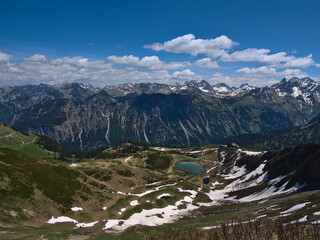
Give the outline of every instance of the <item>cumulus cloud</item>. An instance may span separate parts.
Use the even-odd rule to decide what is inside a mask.
[[[179,79],[177,80],[182,79],[187,80],[194,79],[194,78],[196,75],[197,74],[193,72],[189,69],[186,69],[182,71],[177,71],[172,74],[172,78],[175,79]]]
[[[48,61],[48,60],[45,55],[39,54],[34,54],[34,55],[28,58],[23,58],[24,61],[31,62],[44,62]]]
[[[148,68],[153,70],[158,69],[177,69],[188,65],[191,63],[185,62],[174,62],[166,63],[160,60],[158,56],[146,56],[140,59],[141,58],[131,55],[126,55],[121,57],[113,55],[106,58],[109,62],[116,64],[123,65],[132,65],[138,67],[143,67]]]
[[[196,39],[193,34],[186,34],[188,35],[181,36],[165,42],[163,43],[155,43],[146,45],[143,47],[152,49],[156,51],[163,51],[177,53],[184,53],[189,54],[193,56],[196,56],[200,54],[203,54],[211,58],[215,58],[219,57],[223,55],[227,49],[229,49],[238,44],[232,41],[231,39],[224,35],[218,37],[213,39]]]
[[[237,62],[241,61],[248,62],[259,62],[264,63],[275,64],[283,62],[287,62],[296,59],[292,56],[288,56],[286,52],[281,52],[273,54],[268,54],[272,51],[268,49],[262,49],[250,48],[240,51],[236,51],[230,54],[226,53],[221,57],[222,62],[223,61],[230,62]]]
[[[271,49],[264,49],[250,48],[238,51],[231,51],[233,46],[238,44],[224,35],[211,39],[196,39],[193,34],[187,34],[162,43],[155,43],[143,46],[157,51],[163,51],[175,53],[184,53],[196,56],[200,54],[204,54],[211,59],[218,59],[224,62],[258,62],[267,64],[277,68],[306,68],[315,64],[311,54],[306,57],[299,57],[293,56],[297,52],[292,52],[290,55],[286,52],[271,53]],[[217,68],[218,64],[214,62],[210,62],[206,57],[202,60],[198,60],[195,64],[199,66],[213,68]]]
[[[212,61],[208,56],[207,58],[203,58],[196,61],[194,64],[201,67],[210,68],[219,68],[219,66],[217,62],[218,61]]]
[[[2,52],[0,50],[0,63],[4,63],[11,62],[9,61],[13,59],[13,56]]]
[[[81,67],[98,68],[105,68],[110,66],[110,64],[108,64],[104,61],[89,61],[89,59],[81,56],[71,58],[71,57],[58,58],[51,60],[51,64],[56,65],[68,64],[69,65],[75,67]]]
[[[308,75],[297,68],[307,68],[311,66],[320,67],[320,65],[313,60],[312,54],[305,57],[297,57],[290,53],[283,52],[273,53],[268,49],[261,49],[251,48],[239,51],[232,51],[232,47],[237,44],[224,35],[211,39],[196,39],[194,35],[188,34],[163,43],[155,43],[144,47],[153,49],[157,51],[164,51],[176,53],[186,53],[193,56],[202,55],[206,57],[195,58],[192,62],[187,61],[181,62],[169,62],[161,61],[158,56],[153,55],[140,58],[133,55],[116,56],[116,55],[109,56],[102,60],[93,60],[82,56],[72,57],[50,58],[40,53],[35,54],[31,56],[13,60],[14,56],[4,53],[0,51],[0,85],[15,85],[44,83],[75,82],[89,83],[98,86],[103,86],[107,84],[115,84],[129,82],[149,82],[170,83],[178,81],[196,80],[205,79],[212,83],[224,82],[230,85],[239,85],[245,81],[257,86],[273,83],[281,77],[303,77]],[[231,62],[256,62],[261,63],[266,66],[256,67],[249,66],[236,70],[232,69],[235,65]],[[220,68],[218,64],[231,65],[230,68],[223,67],[225,73],[212,73],[214,69]],[[196,66],[209,69],[200,69],[194,66]],[[118,67],[122,65],[125,67]]]
[[[271,75],[272,76],[277,74],[277,72],[275,68],[268,67],[264,66],[257,68],[249,68],[247,67],[239,69],[236,71],[237,73],[248,74],[255,74],[269,76]]]
[[[113,58],[113,60],[126,65],[130,63],[136,65],[151,68],[147,71],[139,71],[134,68],[130,68],[120,69],[115,67],[113,63],[106,62],[108,60],[96,61],[91,61],[88,59],[80,56],[76,57],[68,57],[51,59],[41,54],[36,54],[29,57],[21,58],[17,61],[12,63],[8,62],[0,65],[0,85],[12,85],[33,84],[44,83],[55,84],[65,82],[75,82],[88,83],[97,86],[104,86],[108,84],[116,84],[128,82],[149,82],[170,83],[173,81],[183,81],[193,79],[200,79],[200,76],[188,69],[174,72],[168,71],[172,68],[178,68],[179,63],[166,63],[160,61],[158,57],[146,57],[141,59],[131,56],[123,58]],[[152,66],[159,64],[169,69],[158,69]],[[7,61],[13,58],[10,56]],[[165,65],[171,64],[170,67]],[[174,64],[178,65],[173,67]]]
[[[303,72],[299,69],[287,69],[283,71],[277,71],[277,69],[272,67],[262,66],[263,67],[255,68],[250,68],[246,67],[246,68],[239,69],[235,72],[239,73],[247,75],[245,76],[250,76],[255,78],[258,79],[274,76],[287,77],[304,77],[308,76],[307,74]]]
[[[220,59],[221,61],[230,62],[256,62],[265,63],[277,68],[307,68],[315,64],[311,54],[306,57],[296,57],[292,55],[289,55],[285,52],[281,52],[273,54],[270,54],[271,50],[267,49],[262,49],[250,48],[241,51],[237,51],[230,53],[225,53]]]
[[[255,77],[248,75],[243,75],[245,76],[239,75],[232,75],[228,76],[222,73],[218,72],[217,72],[213,74],[208,78],[208,82],[212,84],[223,83],[225,83],[229,85],[230,86],[239,86],[243,83],[247,83],[251,85],[257,86],[268,85],[275,83],[276,82],[272,79],[270,79],[263,77],[262,79],[258,79]]]
[[[282,66],[285,67],[289,67],[287,68],[294,67],[303,68],[307,68],[314,64],[314,60],[312,58],[312,54],[311,54],[306,57],[303,57],[295,58],[287,62]]]

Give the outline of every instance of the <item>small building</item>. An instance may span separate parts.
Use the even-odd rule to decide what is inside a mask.
[[[203,184],[209,184],[210,180],[210,177],[207,177],[203,179]]]

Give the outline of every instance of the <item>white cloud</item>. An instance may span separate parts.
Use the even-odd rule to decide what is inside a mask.
[[[88,61],[88,59],[86,58],[80,57],[82,56],[76,56],[78,57],[69,58],[71,57],[58,58],[51,61],[51,63],[55,65],[68,64],[75,67],[85,67],[87,65]]]
[[[139,62],[140,59],[139,58],[132,55],[128,55],[120,57],[113,55],[106,58],[106,59],[111,62],[115,64],[126,65],[134,65],[138,62]]]
[[[78,68],[79,67],[100,68],[105,68],[110,67],[110,64],[108,64],[104,61],[89,61],[89,59],[81,56],[78,56],[73,58],[69,57],[59,58],[51,60],[51,64],[56,65],[67,64],[74,67]]]
[[[197,75],[189,69],[186,69],[182,71],[177,71],[172,74],[172,77],[175,79],[179,79],[177,80],[181,79],[186,80],[195,79],[193,78]]]
[[[251,84],[260,86],[275,82],[281,77],[302,77],[308,75],[297,68],[307,68],[311,66],[320,67],[320,64],[314,62],[311,54],[305,57],[299,57],[283,52],[272,54],[269,49],[257,49],[253,48],[232,52],[231,47],[237,44],[225,36],[221,36],[214,39],[196,39],[194,35],[189,34],[163,43],[157,43],[145,46],[153,49],[157,51],[164,51],[178,53],[187,53],[194,56],[202,54],[207,56],[199,59],[197,57],[192,63],[188,61],[182,62],[165,62],[160,60],[158,56],[147,56],[140,58],[133,55],[118,56],[112,55],[103,60],[92,60],[81,56],[73,57],[65,57],[52,59],[40,53],[24,58],[20,58],[15,61],[11,61],[15,57],[0,51],[0,85],[15,85],[44,83],[75,82],[89,83],[98,86],[103,86],[107,84],[115,84],[129,82],[148,82],[171,83],[177,81],[181,81],[206,79],[211,83],[224,82],[232,86],[247,82]],[[234,64],[229,63],[224,65],[231,65],[231,69],[223,68],[229,74],[213,73],[213,69],[219,68],[218,61],[231,62],[257,62],[264,63],[265,66],[254,68],[247,67],[233,71]],[[196,66],[209,69],[200,69],[193,66]],[[201,75],[197,71],[202,72],[206,75]],[[125,65],[120,68],[115,65]],[[187,67],[191,69],[184,69]]]
[[[0,63],[5,63],[10,62],[11,59],[13,59],[13,56],[2,52],[0,50]]]
[[[289,61],[284,64],[284,67],[289,67],[287,68],[294,67],[303,68],[307,68],[314,64],[314,60],[312,58],[312,54],[311,54],[306,57],[301,57],[293,59]]]
[[[309,75],[303,72],[299,69],[287,69],[283,71],[278,73],[278,75],[286,77],[306,77]]]
[[[213,39],[196,39],[193,34],[186,34],[188,35],[181,36],[165,42],[163,43],[155,43],[143,46],[146,48],[149,48],[158,51],[164,51],[176,53],[184,53],[189,54],[193,56],[196,56],[200,54],[203,54],[211,58],[216,58],[224,54],[226,50],[237,44],[227,37],[228,36],[223,35]]]
[[[222,82],[225,83],[232,83],[233,81],[230,77],[218,72],[217,72],[213,74],[212,74],[210,78],[207,80],[211,83],[214,84]]]
[[[218,61],[212,61],[208,56],[207,58],[203,58],[196,61],[194,64],[201,67],[210,68],[219,68],[219,66],[217,62]]]
[[[248,62],[258,62],[272,64],[277,64],[283,62],[287,62],[295,59],[295,57],[293,56],[288,56],[286,52],[281,52],[273,54],[269,54],[271,51],[268,49],[262,49],[250,48],[240,51],[236,51],[230,54],[226,53],[221,57],[222,62],[223,61],[230,62],[237,62],[241,61]]]
[[[46,58],[47,57],[41,54],[34,54],[34,55],[28,58],[23,58],[24,61],[31,62],[45,62],[49,60]]]
[[[231,48],[237,44],[225,35],[212,39],[196,39],[193,34],[187,34],[162,43],[155,43],[143,46],[157,51],[164,51],[176,53],[185,53],[194,56],[201,54],[203,54],[212,59],[218,59],[225,62],[256,62],[265,63],[277,68],[306,68],[315,64],[311,54],[306,57],[299,57],[293,56],[297,52],[293,51],[290,56],[285,52],[280,52],[272,54],[270,49],[265,49],[249,48],[244,50],[231,52]],[[205,67],[206,63],[208,68],[217,68],[217,63],[208,63],[208,61],[205,57],[202,63],[199,59],[196,63]]]
[[[127,55],[120,57],[113,55],[106,58],[109,62],[116,64],[123,65],[132,65],[138,67],[143,67],[148,68],[153,70],[160,69],[177,69],[188,65],[191,63],[185,62],[174,62],[166,63],[160,60],[158,56],[146,56],[140,59],[141,58],[131,55]]]
[[[273,54],[268,54],[272,51],[268,49],[260,49],[250,48],[240,51],[236,51],[230,54],[226,53],[221,57],[221,60],[227,62],[241,62],[239,61],[248,62],[257,62],[270,64],[272,66],[278,68],[290,68],[294,67],[301,68],[306,68],[314,64],[314,60],[312,58],[312,53],[306,57],[296,57],[292,55],[289,55],[285,52],[281,52]]]
[[[277,72],[275,68],[263,66],[262,67],[256,68],[249,68],[247,67],[239,69],[236,71],[237,73],[248,74],[254,74],[268,76],[273,76],[277,74]]]
[[[139,71],[133,68],[119,69],[114,67],[112,63],[107,63],[104,61],[90,61],[89,59],[81,57],[69,57],[50,59],[40,54],[36,54],[30,57],[20,59],[17,62],[0,64],[0,85],[14,85],[33,84],[46,83],[53,84],[65,82],[73,82],[88,83],[97,86],[104,86],[108,84],[116,84],[128,82],[149,82],[170,83],[177,80],[186,81],[194,78],[199,79],[200,77],[190,70],[188,69],[171,73],[167,70],[157,70]],[[160,60],[156,57],[146,57],[139,60],[139,65],[152,67],[152,65],[158,64]],[[137,62],[135,58],[129,57],[129,59],[133,60],[134,65]],[[162,63],[163,67],[166,63]],[[118,59],[123,61],[124,59]]]
[[[287,69],[283,71],[277,71],[277,69],[272,67],[262,66],[263,67],[255,68],[251,68],[245,67],[247,68],[238,69],[236,72],[238,73],[245,74],[245,76],[250,76],[256,79],[256,80],[261,79],[268,77],[278,76],[281,77],[305,77],[309,75],[303,72],[299,69]]]

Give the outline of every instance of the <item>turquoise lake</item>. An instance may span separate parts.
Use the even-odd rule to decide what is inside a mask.
[[[184,172],[188,174],[201,175],[206,173],[206,171],[199,163],[195,162],[179,162],[174,165],[174,169],[176,169]]]

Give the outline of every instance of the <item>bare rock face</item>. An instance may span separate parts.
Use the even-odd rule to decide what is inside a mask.
[[[298,103],[295,98],[284,99],[271,90],[267,98],[265,93],[260,93],[253,96],[245,96],[235,99],[224,99],[206,96],[173,94],[169,95],[157,94],[148,95],[144,94],[130,100],[119,102],[110,102],[104,99],[79,103],[72,100],[55,100],[34,106],[13,116],[9,122],[10,125],[27,132],[46,135],[71,148],[87,150],[102,145],[115,145],[121,141],[130,140],[156,144],[185,146],[209,144],[222,138],[247,133],[262,132],[280,128],[290,127],[296,124],[304,124],[316,112],[309,109],[306,104],[302,106],[305,114],[297,107]]]
[[[307,78],[299,79],[293,78],[288,81],[284,79],[274,86],[258,88],[244,84],[237,88],[232,88],[224,84],[211,85],[205,81],[192,81],[181,84],[169,85],[153,83],[125,84],[114,86],[110,86],[100,89],[76,83],[57,86],[43,85],[0,88],[0,95],[2,100],[0,104],[1,112],[0,117],[2,121],[6,120],[10,125],[27,132],[38,134],[47,135],[68,147],[85,150],[104,145],[115,145],[122,141],[129,140],[156,144],[186,146],[210,144],[226,137],[252,133],[259,133],[279,129],[303,125],[307,123],[320,113],[319,101],[320,91],[319,83]]]

